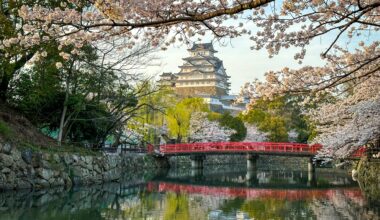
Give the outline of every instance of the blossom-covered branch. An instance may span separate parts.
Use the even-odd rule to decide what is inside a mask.
[[[247,130],[247,135],[244,141],[247,142],[263,142],[268,140],[268,134],[259,130],[255,125],[246,124]]]
[[[191,115],[190,126],[190,136],[189,134],[190,141],[195,142],[217,142],[228,141],[230,140],[230,136],[235,133],[235,131],[231,129],[226,128],[219,125],[219,122],[215,121],[211,121],[207,119],[207,113],[201,112],[196,112]]]
[[[250,9],[257,8],[274,0],[245,0],[241,1],[227,0],[190,1],[178,0],[164,0],[154,1],[126,0],[122,1],[106,0],[80,1],[70,0],[61,2],[60,7],[51,8],[38,4],[32,7],[24,5],[19,9],[19,14],[23,21],[19,28],[26,34],[3,40],[2,47],[9,47],[17,45],[28,48],[53,39],[60,42],[61,47],[71,44],[80,48],[84,43],[100,40],[107,40],[114,37],[128,39],[128,43],[123,47],[132,47],[139,41],[144,40],[151,42],[153,46],[157,46],[162,39],[166,39],[167,45],[176,41],[186,41],[190,37],[197,35],[202,37],[208,30],[220,37],[226,36],[235,37],[247,32],[241,27],[233,28],[223,23],[231,17],[237,18],[237,14]]]
[[[289,93],[310,93],[322,94],[327,90],[339,93],[344,87],[339,86],[349,83],[354,86],[361,83],[372,77],[378,77],[380,69],[380,56],[379,41],[375,41],[371,45],[367,46],[361,43],[357,49],[353,52],[341,49],[341,56],[334,56],[333,61],[327,63],[322,67],[317,67],[307,66],[297,70],[292,70],[288,68],[285,68],[280,71],[271,71],[265,74],[265,82],[255,81],[251,84],[246,85],[243,89],[242,94],[250,94],[250,96],[264,96],[271,97],[274,95]]]

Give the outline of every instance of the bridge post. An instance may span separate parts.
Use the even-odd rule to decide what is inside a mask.
[[[203,155],[195,155],[190,157],[191,163],[191,168],[194,169],[203,169],[203,161],[205,158],[205,156]]]
[[[251,186],[250,185],[258,183],[257,172],[258,171],[251,170],[247,170],[246,177],[246,182],[247,186]]]
[[[247,184],[253,183],[257,182],[257,162],[258,155],[254,154],[247,154],[246,158],[247,160],[247,169],[246,178]]]
[[[191,177],[195,180],[202,180],[203,178],[203,169],[192,169],[191,172]]]
[[[308,163],[308,172],[311,173],[315,172],[315,165],[313,159],[313,157],[310,157]]]
[[[310,157],[308,163],[308,185],[311,186],[315,185],[316,181],[316,176],[315,172],[316,166],[314,162],[312,157]]]
[[[256,161],[257,162],[258,155],[254,154],[247,154],[246,159],[247,157],[247,170],[250,171],[256,171],[257,167]]]

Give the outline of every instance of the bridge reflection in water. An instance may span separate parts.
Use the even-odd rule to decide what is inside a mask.
[[[318,173],[318,179],[316,178],[310,183],[308,172],[304,171],[265,170],[260,170],[249,173],[253,176],[248,177],[244,170],[237,168],[237,170],[223,170],[219,173],[214,170],[210,172],[206,170],[204,175],[202,171],[194,176],[193,170],[185,172],[170,171],[155,178],[151,181],[147,183],[147,190],[153,192],[169,192],[221,196],[235,198],[235,197],[247,199],[268,198],[298,200],[302,199],[321,198],[330,198],[337,191],[349,197],[358,201],[363,199],[362,193],[358,187],[356,182],[349,178],[345,172],[329,172],[329,169]]]
[[[194,194],[212,196],[217,196],[229,198],[256,199],[269,199],[292,200],[329,199],[334,198],[335,194],[338,192],[355,201],[361,203],[364,201],[361,190],[357,188],[346,188],[324,189],[265,189],[255,188],[225,187],[194,185],[165,182],[149,182],[147,185],[147,190],[151,192],[171,192],[189,194]]]

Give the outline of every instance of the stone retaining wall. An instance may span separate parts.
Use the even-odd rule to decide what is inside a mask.
[[[95,184],[113,181],[118,181],[125,172],[134,172],[137,170],[153,169],[160,166],[153,158],[142,155],[125,155],[121,156],[117,155],[84,156],[73,154],[64,153],[60,154],[56,153],[40,153],[29,150],[21,151],[9,144],[5,143],[0,143],[0,191],[15,189],[40,188],[46,188],[58,186],[87,185]]]

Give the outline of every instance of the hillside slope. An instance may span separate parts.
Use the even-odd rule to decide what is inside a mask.
[[[13,143],[17,145],[21,144],[37,146],[42,147],[50,147],[58,145],[55,140],[45,135],[41,132],[34,126],[32,124],[28,119],[21,114],[15,110],[9,107],[5,103],[0,102],[0,141],[5,141]]]

